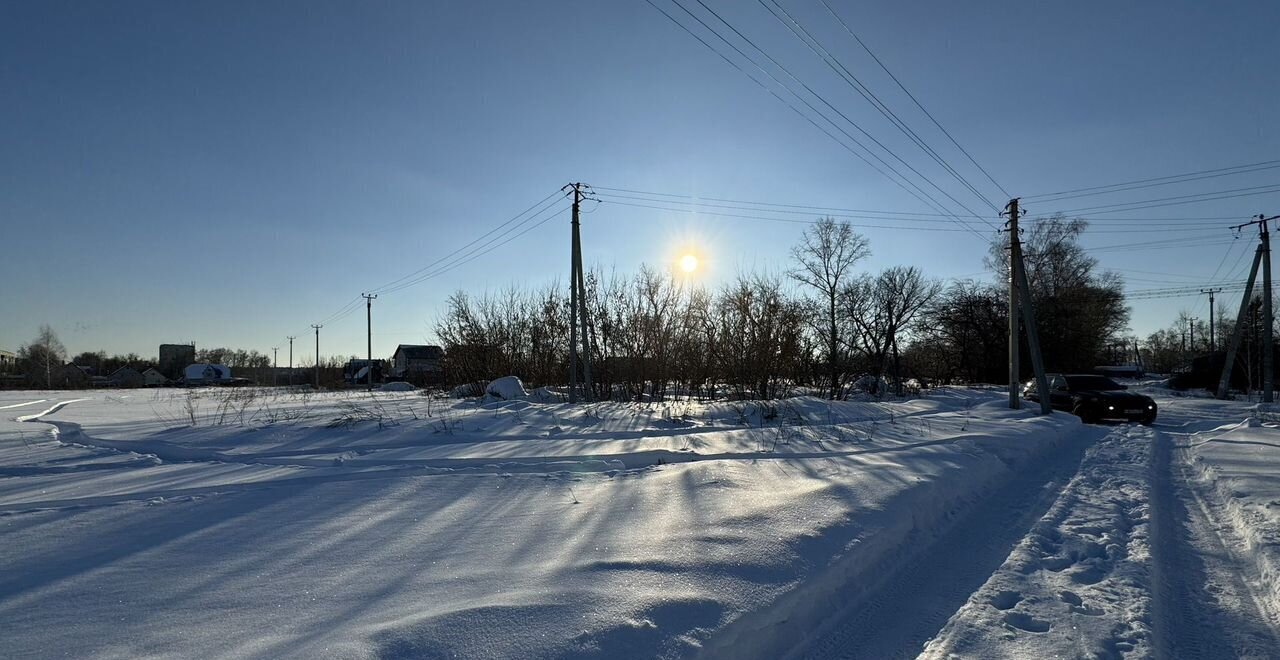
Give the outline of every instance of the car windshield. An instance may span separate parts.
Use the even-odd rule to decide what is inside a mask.
[[[1079,376],[1064,376],[1071,390],[1123,390],[1123,386],[1109,378],[1102,376],[1081,375]]]

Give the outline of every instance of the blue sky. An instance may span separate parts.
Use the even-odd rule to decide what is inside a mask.
[[[14,349],[51,323],[72,351],[102,349],[153,355],[162,341],[270,350],[374,288],[447,254],[573,180],[607,187],[843,208],[931,212],[641,1],[328,3],[10,2],[0,5],[0,348]],[[1007,190],[1020,196],[1275,159],[1280,140],[1274,30],[1280,5],[1266,1],[832,3],[891,70]],[[803,226],[601,204],[582,218],[586,262],[629,272],[641,263],[668,264],[680,242],[706,253],[711,283],[745,269],[780,271]],[[446,296],[568,277],[568,220],[566,215],[489,254],[374,303],[374,353],[426,338]],[[1159,218],[1227,217],[1279,211],[1280,193],[1106,215],[1086,246],[1195,236],[1181,249],[1105,251],[1103,265],[1124,269],[1131,289],[1202,283],[1242,262],[1202,235],[1171,233]],[[991,210],[963,192],[755,1],[704,0],[852,119],[975,211]],[[839,58],[985,194],[1002,207],[1003,195],[958,154],[814,0],[781,0]],[[934,277],[982,276],[986,245],[966,232],[868,229],[871,270],[894,264],[918,265]],[[1277,170],[1028,207],[1031,213],[1275,183]],[[1134,302],[1133,330],[1143,335],[1172,321],[1178,311],[1208,312],[1197,298]],[[327,324],[321,335],[322,353],[365,353],[363,310]]]

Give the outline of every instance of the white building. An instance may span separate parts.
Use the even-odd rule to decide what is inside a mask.
[[[227,383],[232,380],[230,368],[224,365],[199,363],[190,365],[184,369],[184,383],[189,386]]]

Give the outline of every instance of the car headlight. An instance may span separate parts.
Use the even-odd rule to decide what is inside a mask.
[[[1155,408],[1154,404],[1152,404],[1147,406],[1147,408],[1150,410],[1154,410]]]
[[[1108,405],[1107,408],[1109,411],[1113,411],[1114,410],[1114,406]]]

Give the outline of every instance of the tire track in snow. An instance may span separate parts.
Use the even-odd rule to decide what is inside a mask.
[[[10,409],[29,406],[45,402],[48,399],[41,399],[39,400],[19,403],[8,405],[0,406],[0,410]]]
[[[83,398],[56,402],[49,408],[39,413],[16,417],[14,421],[21,422],[27,422],[44,421],[40,419],[47,415],[53,414],[62,408],[72,403],[88,400]]]
[[[923,532],[917,531],[918,546],[897,556],[875,585],[867,585],[868,593],[823,625],[819,637],[804,648],[795,650],[789,657],[818,658],[850,658],[874,660],[916,657],[928,641],[1004,561],[1013,547],[1022,539],[1029,527],[1044,515],[1074,474],[1086,449],[1104,434],[1084,431],[1062,441],[1060,446],[1026,466],[1016,466],[1014,477],[971,505],[934,538],[922,538]]]
[[[1280,658],[1280,635],[1271,621],[1262,597],[1249,582],[1256,579],[1252,565],[1232,549],[1244,545],[1222,521],[1226,520],[1210,498],[1196,486],[1188,468],[1186,450],[1174,448],[1175,438],[1190,441],[1188,434],[1156,433],[1153,472],[1155,496],[1153,500],[1153,553],[1155,576],[1156,639],[1158,656],[1192,659],[1233,658]]]

